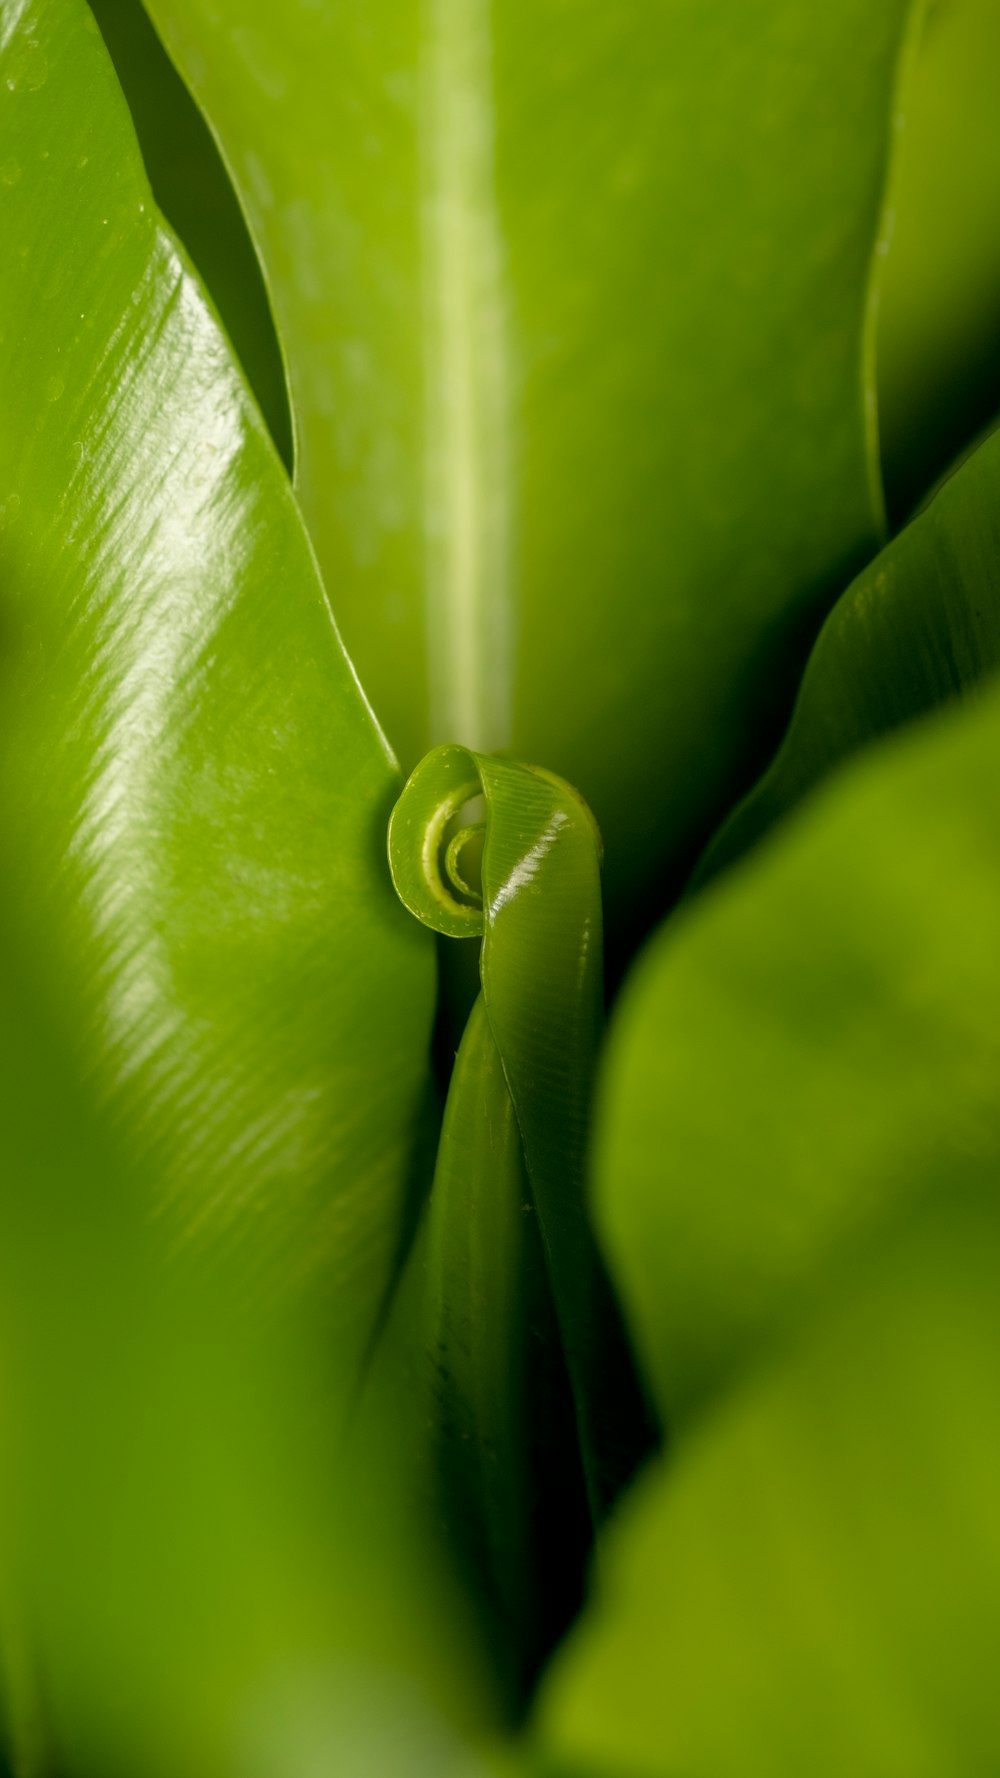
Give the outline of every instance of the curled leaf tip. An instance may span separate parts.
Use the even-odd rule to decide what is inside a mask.
[[[460,938],[481,936],[484,929],[483,897],[464,856],[485,832],[485,821],[461,820],[463,809],[484,793],[475,756],[462,747],[450,745],[437,748],[415,768],[391,814],[388,833],[389,863],[396,891],[406,907],[424,924],[443,935]]]
[[[562,832],[573,828],[599,866],[603,856],[600,835],[592,813],[573,787],[547,770],[499,756],[478,755],[458,745],[444,745],[427,754],[409,778],[390,818],[388,837],[389,862],[395,888],[405,906],[424,924],[447,937],[481,937],[491,919],[518,891],[537,884],[539,853],[548,851]],[[490,894],[484,888],[488,875],[483,854],[491,833],[496,861],[512,854]],[[504,833],[494,832],[499,818]]]

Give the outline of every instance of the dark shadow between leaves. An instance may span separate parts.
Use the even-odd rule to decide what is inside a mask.
[[[261,267],[240,204],[210,129],[167,54],[139,0],[92,0],[92,8],[128,103],[155,200],[202,277],[251,386],[278,451],[291,475],[294,463],[294,433],[284,363]]]

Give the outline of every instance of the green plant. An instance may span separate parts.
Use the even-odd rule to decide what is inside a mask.
[[[835,0],[625,0],[289,0],[131,0],[0,0],[0,375],[0,796],[4,835],[0,1273],[0,1643],[7,1755],[14,1775],[527,1773],[572,1778],[983,1772],[995,1765],[997,1258],[996,804],[1000,439],[977,435],[997,406],[998,24],[989,1]],[[604,936],[613,1021],[604,1037]]]

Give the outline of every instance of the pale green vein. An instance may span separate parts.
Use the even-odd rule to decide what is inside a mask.
[[[432,740],[457,740],[470,747],[489,751],[509,744],[511,691],[511,527],[508,332],[503,293],[503,251],[494,184],[494,126],[490,0],[427,0],[422,60],[421,137],[425,282],[427,523],[426,530],[426,607]]]

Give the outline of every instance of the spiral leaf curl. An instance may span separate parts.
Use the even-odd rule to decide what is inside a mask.
[[[481,1000],[494,1046],[493,1064],[510,1092],[573,1397],[582,1464],[592,1519],[598,1523],[651,1440],[651,1424],[636,1379],[620,1317],[591,1233],[585,1203],[585,1164],[593,1077],[603,1021],[603,975],[599,832],[589,809],[571,785],[540,768],[447,745],[428,754],[409,779],[389,821],[389,862],[398,895],[414,916],[439,933],[456,938],[481,937]],[[463,853],[482,837],[481,890],[463,871]],[[469,802],[482,796],[486,819],[449,829]],[[469,1091],[467,1076],[460,1071],[451,1090]],[[456,1114],[450,1099],[445,1128]]]

